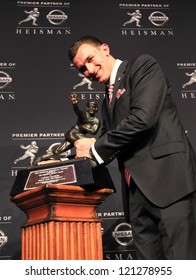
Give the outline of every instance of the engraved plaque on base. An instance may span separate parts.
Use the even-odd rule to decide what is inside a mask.
[[[49,183],[68,184],[76,183],[77,182],[75,166],[74,164],[68,164],[70,165],[66,165],[53,167],[46,168],[39,170],[30,171],[29,176],[28,174],[27,180],[24,187],[24,191],[35,187],[39,185],[44,185]]]
[[[87,158],[82,158],[78,159],[74,159],[62,162],[40,165],[41,166],[32,167],[19,171],[17,175],[13,186],[9,195],[13,196],[20,193],[37,187],[37,186],[49,184],[58,184],[75,185],[88,188],[92,186],[98,188],[110,188],[115,191],[114,185],[110,175],[106,167],[97,165],[99,166],[92,167],[92,161]]]

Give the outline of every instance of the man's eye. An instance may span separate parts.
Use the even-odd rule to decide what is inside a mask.
[[[83,73],[87,70],[86,66],[83,66],[79,68],[79,70],[82,74]]]
[[[88,61],[89,63],[93,61],[94,57],[89,57]]]

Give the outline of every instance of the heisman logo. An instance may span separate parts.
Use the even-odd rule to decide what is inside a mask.
[[[92,81],[83,75],[84,74],[78,73],[78,77],[79,75],[82,79],[80,83],[79,81],[79,83],[74,85],[73,88],[73,89],[77,89],[75,88],[80,87],[84,85],[87,85],[88,90],[93,90],[92,83]]]
[[[186,88],[184,87],[194,84],[192,83],[196,83],[196,69],[194,69],[194,71],[190,73],[186,72],[185,75],[190,77],[189,81],[182,85],[183,88]]]
[[[35,26],[39,25],[37,24],[37,20],[40,15],[40,13],[38,9],[39,8],[35,8],[32,10],[28,11],[26,10],[24,11],[27,16],[24,20],[22,20],[17,24],[22,25],[20,24],[25,23],[31,21],[32,21],[32,25]]]
[[[29,157],[30,157],[30,163],[31,167],[33,164],[34,158],[35,160],[35,155],[38,151],[39,148],[38,147],[36,141],[32,141],[29,145],[25,146],[24,145],[20,145],[20,147],[24,150],[25,150],[24,154],[18,158],[14,160],[14,164],[17,164],[18,161],[21,161]]]
[[[0,232],[0,249],[7,243],[8,239],[7,235],[6,237],[3,231],[1,229]]]

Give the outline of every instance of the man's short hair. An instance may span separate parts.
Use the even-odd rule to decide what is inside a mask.
[[[90,35],[85,35],[87,36],[84,36],[79,39],[73,43],[69,50],[68,55],[68,56],[72,63],[73,61],[73,60],[76,55],[79,48],[82,44],[88,44],[93,45],[97,47],[102,45],[104,43],[99,39],[95,37]]]

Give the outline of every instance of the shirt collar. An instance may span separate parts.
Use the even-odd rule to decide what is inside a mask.
[[[115,82],[116,77],[117,73],[119,67],[122,62],[121,60],[117,59],[116,60],[116,61],[112,70],[112,72],[110,77],[109,84],[114,84]]]

